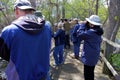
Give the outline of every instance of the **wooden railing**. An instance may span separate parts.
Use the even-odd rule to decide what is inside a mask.
[[[109,62],[104,56],[101,52],[100,55],[100,56],[102,60],[106,65],[113,75],[116,80],[120,80],[120,76],[117,72],[112,66]],[[115,47],[120,48],[120,45],[107,39],[104,37],[102,37],[103,41],[104,41],[111,45]]]
[[[108,68],[111,72],[116,80],[120,80],[120,77],[116,70],[115,70],[109,62],[104,56],[101,52],[100,55],[100,56],[102,60],[107,66]]]

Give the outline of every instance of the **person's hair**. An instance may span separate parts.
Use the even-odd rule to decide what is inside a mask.
[[[64,21],[63,17],[62,19],[60,19],[61,22],[65,22]]]
[[[85,24],[87,30],[90,29],[89,23],[88,20]]]
[[[93,28],[96,29],[100,28],[100,26],[96,25],[95,24]]]
[[[64,21],[68,22],[67,21],[69,20],[65,18]]]
[[[26,13],[24,14],[28,14],[32,12],[34,11],[31,9],[27,9],[23,10],[19,9],[24,12]]]
[[[96,25],[92,28],[97,31],[95,33],[99,35],[103,35],[104,32],[102,28],[100,27],[102,26],[96,26]]]

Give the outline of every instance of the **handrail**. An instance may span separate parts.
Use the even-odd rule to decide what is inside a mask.
[[[109,62],[104,56],[101,52],[100,55],[100,56],[107,66],[115,78],[116,80],[120,80],[120,76],[115,70]]]
[[[120,76],[117,72],[112,66],[109,62],[104,56],[101,52],[100,54],[101,60],[104,62],[113,75],[116,80],[120,80]],[[101,38],[109,44],[115,47],[116,47],[120,48],[120,45],[116,43],[111,41],[104,37]],[[54,49],[54,47],[53,47],[50,52],[52,52]]]
[[[105,41],[109,44],[115,47],[120,48],[120,45],[114,42],[113,42],[102,36],[103,41]]]

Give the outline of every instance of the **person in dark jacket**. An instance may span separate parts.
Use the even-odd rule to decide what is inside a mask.
[[[75,59],[78,59],[79,61],[79,57],[80,47],[80,42],[81,42],[79,38],[77,36],[78,29],[80,28],[80,23],[78,23],[78,19],[76,18],[74,18],[73,21],[74,25],[73,29],[71,33],[71,39],[73,43],[73,50]]]
[[[55,64],[53,65],[58,66],[60,64],[62,64],[64,60],[64,55],[63,57],[64,51],[63,53],[65,41],[65,32],[63,28],[63,24],[62,23],[58,23],[57,29],[58,28],[55,34],[54,33],[55,46],[54,50],[53,55],[55,62]]]
[[[6,71],[7,80],[50,80],[50,78],[48,76],[49,69],[49,65],[50,59],[49,59],[51,44],[51,31],[50,26],[46,25],[44,20],[39,18],[39,19],[32,13],[36,10],[31,6],[31,4],[29,1],[25,0],[17,0],[14,5],[14,7],[15,15],[17,19],[14,21],[8,26],[3,29],[1,34],[0,37],[0,57],[1,57],[9,62],[7,66]]]
[[[100,53],[100,46],[102,41],[101,37],[103,33],[103,29],[99,26],[103,25],[100,23],[100,19],[99,16],[95,15],[92,15],[88,18],[86,18],[87,23],[84,25],[87,29],[83,32],[79,32],[78,37],[82,40],[84,40],[82,53],[81,58],[82,63],[83,61],[84,67],[84,76],[85,80],[94,80],[94,72],[95,66],[97,63],[99,59]]]

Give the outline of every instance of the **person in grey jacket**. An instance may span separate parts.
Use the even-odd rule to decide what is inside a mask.
[[[92,15],[88,18],[86,18],[86,22],[87,20],[86,24],[82,25],[81,27],[85,26],[84,27],[86,28],[85,31],[80,32],[76,35],[80,38],[79,39],[84,41],[83,46],[81,58],[82,63],[83,61],[84,67],[84,76],[85,80],[94,80],[94,72],[95,66],[97,63],[99,59],[100,53],[100,48],[102,40],[101,37],[103,33],[103,29],[99,26],[103,25],[100,23],[100,19],[99,16],[95,15]]]

